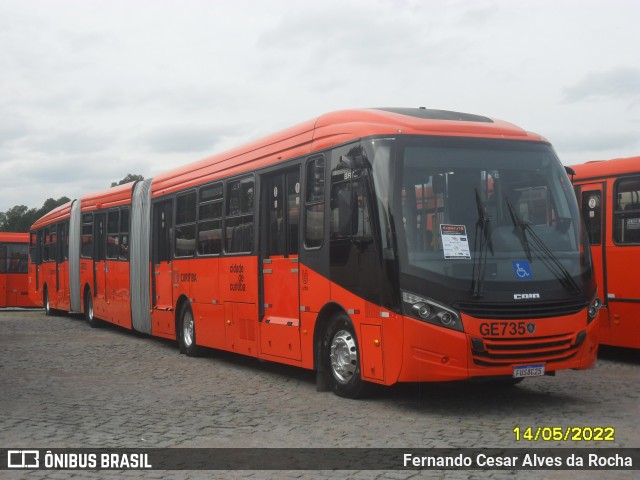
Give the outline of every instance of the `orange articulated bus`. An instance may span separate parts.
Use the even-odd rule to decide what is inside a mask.
[[[31,301],[44,307],[45,312],[48,316],[57,311],[79,311],[79,306],[70,291],[78,286],[78,257],[77,253],[79,236],[77,234],[77,219],[78,205],[76,201],[70,201],[56,208],[36,221],[31,228],[29,240],[29,294]]]
[[[18,233],[0,232],[0,307],[32,307],[36,306],[30,299],[28,285],[28,257],[29,233]]]
[[[599,325],[598,333],[600,343],[618,347],[640,348],[640,284],[629,272],[640,263],[640,156],[602,161],[596,161],[570,167],[575,171],[573,182],[590,242],[596,278],[603,301],[603,307],[598,321]]]
[[[369,383],[391,385],[400,382],[459,380],[480,377],[516,382],[526,377],[591,367],[598,351],[593,332],[599,305],[589,249],[581,226],[578,208],[567,174],[546,140],[510,124],[477,115],[419,108],[352,110],[327,114],[264,139],[155,177],[82,198],[70,215],[79,224],[70,250],[79,260],[74,311],[83,312],[92,325],[100,318],[147,334],[177,340],[181,352],[192,355],[205,346],[317,371],[318,389],[327,388],[344,397],[358,397]],[[34,225],[32,237],[38,239],[48,222],[42,219]],[[32,282],[42,298],[43,282]]]

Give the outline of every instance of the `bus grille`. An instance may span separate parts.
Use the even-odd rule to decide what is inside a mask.
[[[569,359],[576,354],[581,342],[574,344],[575,334],[566,334],[544,337],[520,339],[516,338],[484,338],[482,342],[482,351],[474,341],[472,352],[474,363],[481,366],[501,366],[534,362],[557,362]]]
[[[530,319],[569,315],[577,313],[587,307],[587,303],[582,299],[540,302],[502,303],[497,303],[485,304],[457,302],[453,306],[460,311],[470,316],[481,319]]]

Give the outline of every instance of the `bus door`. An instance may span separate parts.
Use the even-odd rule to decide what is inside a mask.
[[[152,329],[154,333],[169,335],[175,333],[175,321],[173,309],[173,291],[172,250],[173,200],[164,200],[153,205],[152,244],[153,271],[152,278]]]
[[[610,328],[610,320],[607,305],[607,283],[605,274],[606,268],[606,249],[605,214],[606,190],[605,183],[592,183],[580,185],[579,202],[591,249],[595,276],[598,287],[598,296],[604,303],[599,319],[600,325],[600,337],[603,341],[608,340]]]
[[[299,300],[299,266],[298,261],[299,243],[300,193],[300,172],[298,167],[265,176],[263,182],[260,218],[262,222],[260,230],[260,239],[262,258],[262,297],[265,301],[261,321],[261,353],[296,360],[301,360]]]
[[[65,307],[62,309],[68,309],[68,264],[67,260],[68,256],[68,233],[69,223],[63,223],[58,225],[56,268],[56,287],[57,291],[56,306],[59,307]]]
[[[34,289],[37,293],[40,289],[40,273],[42,261],[43,247],[43,237],[44,233],[42,229],[35,234],[31,233],[32,250],[30,250],[32,256],[31,259],[35,267],[35,287]]]
[[[103,213],[94,214],[94,232],[93,277],[94,307],[97,316],[103,316],[106,311],[107,294],[106,291],[106,276],[107,272],[106,257],[106,215]]]
[[[612,190],[608,198],[612,199],[605,212],[612,217],[608,224],[612,225],[611,232],[608,236],[607,254],[605,264],[606,302],[610,321],[611,345],[630,348],[640,348],[640,282],[638,282],[636,270],[640,260],[640,176],[625,175],[610,180],[607,185]]]

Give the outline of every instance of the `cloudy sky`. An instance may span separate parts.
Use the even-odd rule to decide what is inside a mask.
[[[0,212],[18,204],[39,208],[47,197],[79,197],[85,192],[103,189],[130,172],[148,177],[334,110],[364,107],[425,107],[477,113],[509,121],[549,138],[565,164],[640,154],[640,0],[547,0],[322,0],[124,0],[0,0]]]

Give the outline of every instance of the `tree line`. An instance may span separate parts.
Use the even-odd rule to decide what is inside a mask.
[[[57,199],[52,198],[48,198],[40,208],[29,208],[24,205],[16,205],[12,207],[5,212],[0,212],[0,231],[5,232],[28,232],[30,228],[36,220],[45,215],[54,209],[70,201],[68,197],[64,196]],[[145,178],[140,175],[129,174],[118,182],[112,182],[111,187],[138,180],[142,180]]]

